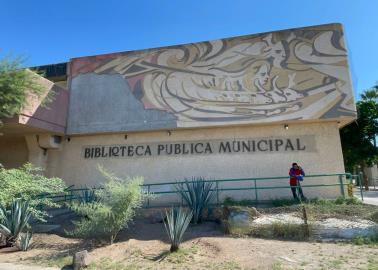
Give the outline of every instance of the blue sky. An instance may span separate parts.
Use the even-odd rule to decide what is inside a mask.
[[[41,0],[0,0],[0,56],[5,54],[22,55],[29,57],[25,65],[31,66],[63,62],[75,57],[179,44],[276,30],[335,22],[339,22],[344,25],[355,92],[359,93],[375,84],[378,80],[378,0],[283,0],[257,1],[219,0],[215,1],[143,0],[105,0],[65,0],[61,1]]]

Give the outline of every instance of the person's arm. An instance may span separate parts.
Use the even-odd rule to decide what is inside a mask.
[[[301,173],[304,177],[305,175],[305,173],[303,169],[301,167]]]

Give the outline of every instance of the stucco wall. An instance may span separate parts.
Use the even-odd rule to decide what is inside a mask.
[[[28,161],[28,150],[26,142],[24,137],[0,137],[0,163],[6,168],[14,168],[18,167],[22,165]]]
[[[376,185],[377,180],[376,180],[378,177],[378,168],[376,164],[371,167],[364,168],[364,173],[367,177],[369,180],[369,185]]]
[[[338,126],[336,122],[325,122],[317,124],[293,124],[286,130],[283,125],[260,126],[183,130],[174,130],[169,137],[168,131],[159,131],[127,134],[127,140],[124,134],[97,135],[87,136],[71,136],[69,141],[65,141],[61,151],[49,151],[49,174],[62,177],[69,184],[73,184],[77,187],[84,186],[99,186],[104,180],[97,170],[97,166],[101,165],[120,176],[133,176],[140,175],[145,178],[145,183],[174,182],[185,177],[200,176],[212,179],[257,177],[286,176],[293,160],[299,162],[308,174],[331,173],[339,173],[344,171]],[[254,153],[174,156],[164,156],[120,158],[84,159],[83,154],[83,147],[94,145],[107,145],[186,141],[248,138],[294,137],[303,135],[312,135],[315,139],[315,151]],[[306,189],[305,194],[310,197],[322,196],[329,197],[339,196],[340,192],[338,188]],[[276,198],[290,196],[290,189],[280,190],[259,191],[259,199]],[[230,192],[221,196],[231,195],[238,199],[245,198],[254,199],[253,191],[246,191],[242,192]],[[337,183],[337,177],[331,179],[327,178],[305,179],[306,183]],[[234,186],[249,186],[253,183],[235,182]],[[274,183],[286,186],[288,181],[286,179]],[[272,181],[258,185],[273,185]],[[163,202],[165,198],[158,198],[159,202]],[[167,186],[159,189],[167,189]]]

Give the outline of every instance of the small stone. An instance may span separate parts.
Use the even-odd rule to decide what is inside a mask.
[[[223,217],[224,229],[226,233],[236,234],[241,235],[248,235],[251,230],[251,226],[254,219],[260,216],[260,213],[253,207],[247,207],[234,206],[230,207],[224,207],[223,212]]]
[[[282,256],[278,257],[288,262],[294,263],[298,262],[288,257],[284,256]]]
[[[82,269],[86,267],[90,264],[89,258],[87,250],[83,250],[83,251],[78,252],[74,254],[73,261],[73,268],[74,270],[78,270]]]

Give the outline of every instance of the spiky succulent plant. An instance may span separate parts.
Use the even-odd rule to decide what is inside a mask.
[[[185,202],[192,211],[193,213],[193,223],[196,224],[200,222],[202,217],[203,210],[207,208],[214,196],[213,187],[213,182],[206,182],[204,178],[199,177],[197,178],[187,179],[183,182],[177,183],[175,187],[182,197]]]
[[[171,243],[170,251],[173,252],[177,251],[182,241],[184,233],[187,229],[190,222],[193,216],[192,211],[183,210],[185,209],[181,208],[172,208],[165,213],[166,217],[164,221],[164,225],[169,238]]]
[[[21,232],[29,226],[28,222],[31,216],[31,211],[29,207],[29,203],[18,199],[13,201],[8,209],[4,206],[0,204],[0,231],[6,238],[6,246],[13,246],[18,239]]]

